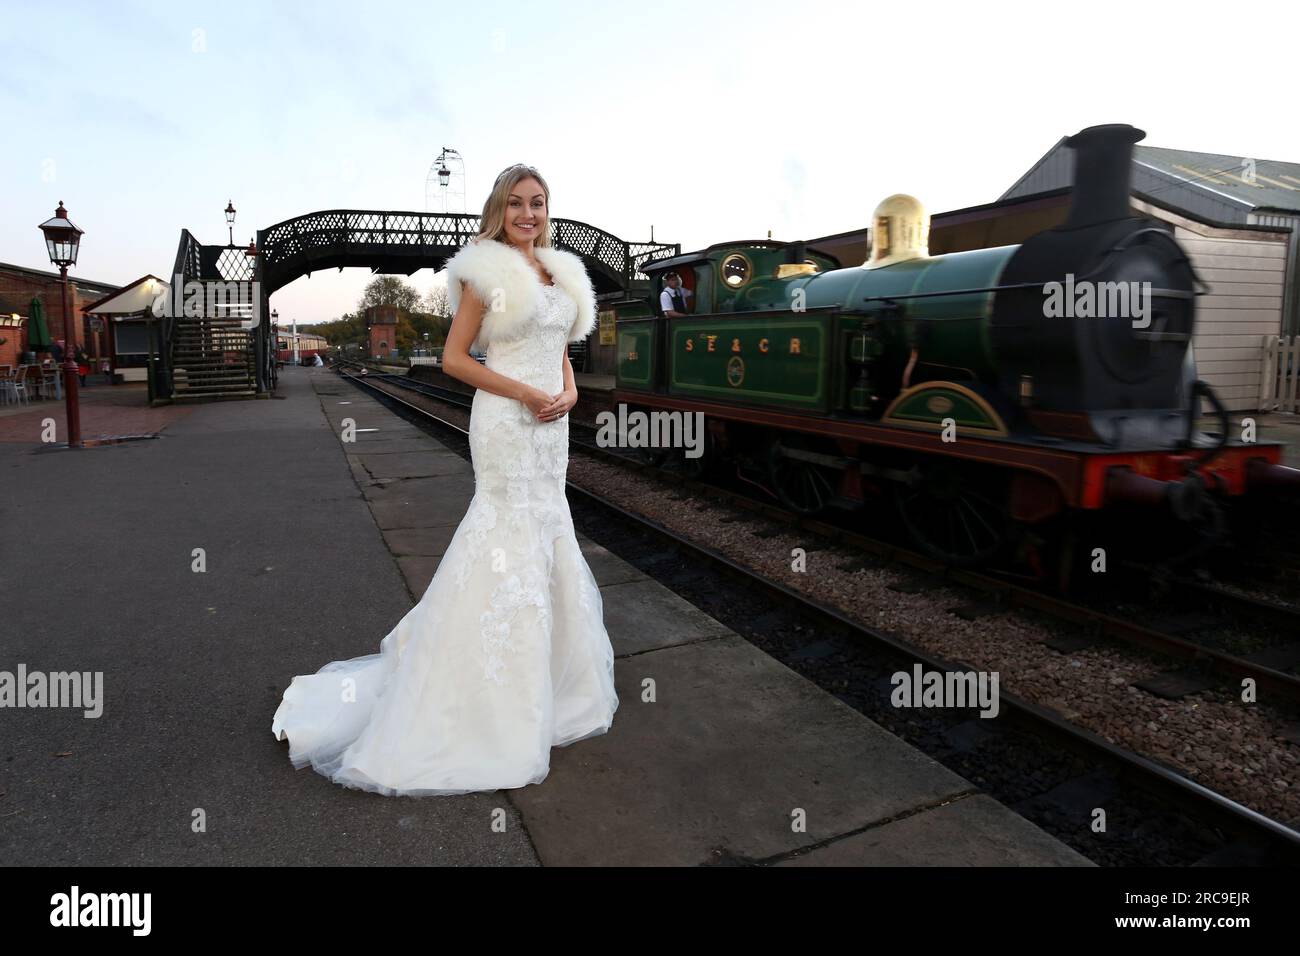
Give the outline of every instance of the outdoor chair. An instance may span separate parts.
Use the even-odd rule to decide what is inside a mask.
[[[62,370],[51,363],[39,367],[40,374],[39,379],[40,394],[42,398],[62,398],[61,377]]]
[[[30,403],[30,397],[25,383],[28,367],[21,364],[16,371],[2,382],[4,390],[6,404],[10,401]]]

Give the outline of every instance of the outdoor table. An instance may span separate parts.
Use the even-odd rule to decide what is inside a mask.
[[[47,373],[53,372],[52,383],[56,399],[62,399],[62,367],[51,365],[29,365],[26,382],[28,387],[39,391],[42,399],[47,398]]]

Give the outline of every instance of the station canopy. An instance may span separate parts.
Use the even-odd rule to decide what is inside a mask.
[[[146,275],[117,291],[83,308],[84,312],[89,315],[117,317],[135,316],[149,311],[157,297],[168,292],[169,284],[153,275]]]

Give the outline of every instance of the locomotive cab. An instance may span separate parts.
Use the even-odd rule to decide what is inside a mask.
[[[775,349],[776,337],[754,333],[775,319],[786,320],[792,312],[792,295],[798,283],[840,267],[837,259],[801,244],[758,240],[720,243],[698,251],[646,263],[640,268],[650,279],[650,317],[624,309],[616,310],[617,375],[618,387],[658,392],[696,387],[709,391],[716,372],[713,360],[726,348],[726,379],[743,393],[749,360],[749,386],[776,397],[785,381],[803,381],[816,374],[821,346],[797,331],[785,338],[784,349]],[[682,287],[694,293],[686,299],[686,315],[666,318],[660,301],[668,276],[674,272],[682,279]],[[789,375],[791,360],[801,366],[792,379]],[[822,399],[814,397],[812,407],[819,407]],[[800,329],[808,324],[799,318]]]
[[[664,313],[661,302],[662,293],[668,288],[667,281],[669,276],[675,273],[681,279],[679,288],[686,291],[685,313],[707,312],[711,310],[712,290],[708,269],[696,268],[703,263],[698,254],[686,254],[642,268],[650,278],[650,300],[654,314],[662,318]]]
[[[656,314],[662,315],[659,300],[669,274],[675,273],[681,278],[682,287],[692,292],[687,300],[688,312],[694,316],[790,307],[785,292],[788,280],[800,276],[809,276],[840,268],[839,260],[818,251],[807,250],[802,243],[788,243],[769,240],[751,240],[715,244],[703,250],[645,264],[641,269],[650,277],[651,297]]]

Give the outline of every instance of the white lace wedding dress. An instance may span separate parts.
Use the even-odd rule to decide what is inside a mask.
[[[540,424],[521,402],[479,390],[473,400],[469,432],[476,491],[424,596],[380,643],[380,653],[327,664],[314,675],[294,677],[272,721],[276,739],[289,739],[289,755],[295,767],[311,766],[340,785],[391,795],[436,795],[514,788],[541,782],[549,773],[550,750],[608,731],[618,704],[613,677],[613,651],[603,623],[602,597],[576,540],[564,488],[568,456],[568,417]],[[560,286],[544,286],[544,309],[534,314],[524,335],[488,346],[486,366],[555,395],[563,388],[562,355],[577,305]]]

